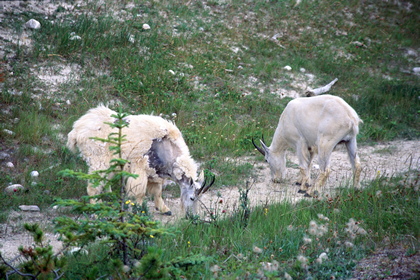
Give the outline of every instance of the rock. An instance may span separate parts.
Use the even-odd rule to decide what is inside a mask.
[[[13,136],[15,133],[12,131],[7,129],[3,129],[3,132],[9,135]]]
[[[147,24],[143,24],[142,29],[145,30],[149,30],[150,28],[151,27]]]
[[[73,40],[71,41],[75,40],[79,40],[83,39],[79,36],[75,34],[77,33],[73,32],[69,34],[71,35],[70,36],[69,40]]]
[[[20,184],[13,184],[5,188],[5,192],[8,193],[14,193],[16,192],[25,190],[25,188]]]
[[[134,35],[130,35],[128,40],[129,40],[130,43],[135,43],[135,36]]]
[[[6,167],[10,168],[14,168],[15,167],[13,163],[11,162],[7,162],[6,165]]]
[[[25,23],[25,27],[32,29],[39,29],[41,28],[41,24],[36,20],[35,19],[31,19]]]
[[[30,174],[30,176],[35,178],[39,176],[39,172],[37,171],[32,171]]]
[[[291,67],[287,65],[288,66],[286,66],[282,68],[288,71],[291,71],[293,69]]]
[[[420,67],[415,67],[411,70],[416,74],[420,74]]]
[[[27,211],[38,212],[40,211],[40,208],[38,206],[34,205],[22,205],[18,207],[23,211]]]
[[[9,154],[5,152],[0,152],[0,160],[4,160],[5,159],[10,158],[10,154]]]

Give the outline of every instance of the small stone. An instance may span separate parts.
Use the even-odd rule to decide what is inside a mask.
[[[14,193],[19,191],[23,191],[25,188],[20,184],[13,184],[5,188],[5,192],[8,193]]]
[[[147,24],[143,24],[142,29],[145,30],[149,30],[151,27]]]
[[[6,165],[6,167],[10,168],[14,168],[15,167],[13,163],[11,162],[7,162]]]
[[[128,41],[131,43],[135,43],[135,36],[134,35],[130,35]]]
[[[41,28],[41,24],[36,20],[35,19],[31,19],[25,23],[25,27],[32,29],[39,29]]]
[[[40,211],[40,208],[38,206],[34,205],[22,205],[18,207],[23,211],[27,211],[38,212]]]
[[[293,69],[291,67],[287,65],[288,66],[286,66],[282,69],[288,70],[286,71],[290,71]]]
[[[415,67],[412,69],[415,74],[420,74],[420,67]]]
[[[39,176],[39,172],[37,171],[32,171],[30,174],[31,177],[38,177]]]
[[[10,154],[9,154],[5,152],[0,152],[0,160],[2,160],[6,159],[10,157]]]
[[[77,35],[73,35],[68,39],[72,41],[77,40],[81,40],[82,39],[81,36]]]
[[[3,129],[3,132],[9,135],[14,135],[14,132],[10,130],[6,129]]]

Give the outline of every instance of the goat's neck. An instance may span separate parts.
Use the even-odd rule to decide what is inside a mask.
[[[270,146],[270,150],[274,153],[281,153],[285,151],[288,147],[288,144],[286,140],[283,136],[281,129],[277,129],[273,137],[272,142]]]

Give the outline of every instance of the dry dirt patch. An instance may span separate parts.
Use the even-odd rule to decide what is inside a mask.
[[[372,146],[365,146],[359,147],[359,154],[363,169],[361,177],[362,182],[362,186],[378,176],[383,176],[390,177],[411,170],[420,170],[420,141],[390,141],[392,142],[383,143]],[[286,200],[286,201],[295,202],[306,198],[301,194],[297,193],[299,187],[294,185],[298,174],[298,160],[296,156],[293,152],[289,152],[287,157],[288,161],[288,166],[286,174],[286,178],[282,184],[275,184],[271,182],[268,164],[262,161],[258,161],[253,157],[235,159],[239,161],[252,163],[258,172],[257,178],[249,178],[252,185],[249,195],[251,202],[251,206],[263,205],[267,203],[273,203]],[[351,183],[352,177],[352,172],[345,147],[341,146],[334,151],[331,157],[331,173],[328,181],[323,193],[331,195],[337,187]],[[238,186],[219,189],[211,189],[200,199],[205,207],[201,207],[200,211],[205,212],[215,206],[221,207],[218,203],[222,198],[223,202],[223,210],[230,211],[236,207],[239,201],[239,187],[246,187],[244,186]],[[171,222],[181,217],[180,208],[180,203],[178,199],[167,199],[166,202],[171,209],[174,215],[170,217],[162,217],[157,213],[156,218],[162,220],[163,223]],[[312,169],[312,177],[317,176],[318,172],[316,159]]]

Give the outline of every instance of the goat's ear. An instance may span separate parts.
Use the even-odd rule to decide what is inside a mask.
[[[269,150],[264,141],[265,140],[260,140],[260,142],[265,153],[264,154],[264,155],[268,153]]]
[[[252,139],[252,143],[257,150],[263,155],[265,156],[265,149],[260,148],[255,142],[253,137]],[[261,140],[259,141],[262,143],[263,143]]]
[[[197,181],[201,183],[202,182],[204,181],[204,170],[202,170],[199,175]]]

